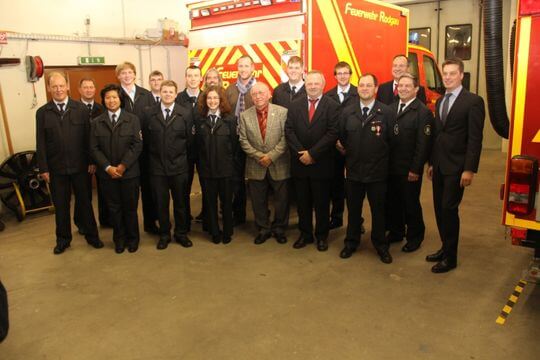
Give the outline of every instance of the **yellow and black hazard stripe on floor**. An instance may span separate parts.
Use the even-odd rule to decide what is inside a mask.
[[[516,286],[502,310],[496,321],[497,324],[504,325],[508,317],[514,306],[517,302],[527,282],[521,279]]]

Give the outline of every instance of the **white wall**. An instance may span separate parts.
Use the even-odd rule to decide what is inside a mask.
[[[37,107],[31,108],[33,95],[32,84],[26,81],[24,61],[26,55],[39,56],[43,59],[45,66],[62,66],[77,65],[77,56],[105,56],[106,65],[113,65],[126,60],[134,63],[138,71],[138,84],[148,88],[147,76],[154,69],[161,70],[167,77],[178,82],[181,89],[184,85],[184,69],[187,64],[187,49],[181,46],[142,46],[107,44],[90,44],[75,42],[47,41],[32,41],[8,39],[8,45],[0,45],[0,57],[6,58],[19,57],[23,63],[19,66],[0,67],[0,85],[3,91],[12,140],[15,152],[31,149],[35,149],[35,110],[46,102],[46,92],[44,80],[40,79],[35,85],[37,96]],[[91,23],[89,36],[120,37],[132,38],[143,34],[147,28],[159,28],[159,19],[166,17],[179,22],[181,31],[188,32],[188,13],[183,0],[161,0],[157,1],[135,0],[95,0],[89,1],[65,0],[40,1],[36,0],[14,1],[0,0],[0,30],[27,33],[70,35],[78,34],[84,37],[86,30],[84,19],[89,16]],[[8,154],[4,129],[0,125],[0,163]]]

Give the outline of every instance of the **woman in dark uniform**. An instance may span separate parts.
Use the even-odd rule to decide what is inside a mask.
[[[108,84],[101,91],[102,102],[107,111],[91,121],[90,144],[90,152],[97,165],[97,176],[104,193],[110,216],[110,220],[113,226],[113,238],[116,253],[122,253],[127,246],[129,252],[137,252],[139,241],[139,234],[137,212],[139,193],[139,171],[138,158],[142,150],[142,142],[140,122],[137,116],[121,109],[121,88],[115,84]]]
[[[200,170],[199,176],[203,179],[205,194],[204,199],[206,206],[207,214],[208,230],[212,237],[212,241],[217,244],[221,242],[225,244],[230,242],[233,231],[232,196],[232,178],[234,174],[234,157],[238,149],[238,138],[236,120],[226,99],[224,90],[220,87],[210,85],[199,98],[199,117],[195,124],[195,131],[197,146],[199,152]],[[223,224],[223,230],[220,231],[218,220],[218,196],[221,203]]]

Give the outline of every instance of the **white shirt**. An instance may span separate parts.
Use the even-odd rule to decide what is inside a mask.
[[[406,111],[404,110],[417,98],[415,97],[413,98],[407,102],[406,102],[404,107],[403,107],[402,111]],[[398,107],[397,113],[399,113],[400,112],[401,104],[403,104],[400,99],[400,101]]]
[[[448,102],[449,100],[448,108],[448,112],[450,112],[452,106],[459,95],[463,88],[463,86],[461,85],[455,89],[454,90],[449,92],[447,91],[445,95],[450,93],[453,95],[449,97]],[[439,110],[439,116],[443,117],[442,116],[442,109],[444,105],[444,97],[443,99],[440,103]]]
[[[161,104],[161,110],[163,114],[164,119],[168,118],[167,117],[167,114],[166,109],[169,109],[169,115],[172,115],[172,113],[174,109],[174,103],[167,107],[162,103]]]
[[[350,83],[344,88],[338,85],[337,92],[339,98],[341,103],[343,102],[345,98],[345,94],[349,92],[350,88]]]
[[[369,109],[368,112],[368,114],[371,113],[372,110],[374,106],[375,100],[374,98],[370,103],[366,105],[364,104],[360,101],[360,107],[362,111],[362,115],[363,113],[363,108],[366,107]]]
[[[131,98],[132,102],[134,102],[134,99],[136,91],[136,87],[134,84],[131,91],[127,90],[123,85],[122,88],[129,97]]]
[[[65,111],[67,110],[68,100],[69,102],[69,97],[66,97],[65,99],[61,101],[56,101],[58,100],[53,99],[53,101],[55,104],[58,110],[60,110],[60,108],[58,104],[62,103],[64,104],[63,107],[62,111],[66,112]]]

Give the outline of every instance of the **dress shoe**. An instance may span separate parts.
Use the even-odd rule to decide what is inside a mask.
[[[144,231],[148,233],[156,235],[159,234],[159,228],[154,224],[149,224],[144,226]]]
[[[284,244],[288,241],[286,236],[284,235],[286,234],[278,233],[280,234],[275,234],[276,241],[280,244]]]
[[[314,242],[313,238],[308,239],[304,238],[306,237],[300,236],[298,240],[293,244],[293,248],[298,249],[302,248],[309,244],[311,244]]]
[[[129,253],[133,253],[137,251],[138,249],[138,244],[130,244],[128,247],[128,251]]]
[[[330,230],[342,227],[343,225],[343,220],[338,218],[333,218],[330,220],[329,227]]]
[[[183,235],[175,237],[175,241],[181,245],[183,247],[187,248],[192,246],[193,244],[191,240],[185,235]]]
[[[163,237],[162,239],[161,237],[157,244],[156,248],[159,250],[162,250],[167,248],[170,241],[170,237]]]
[[[322,252],[323,251],[327,251],[328,249],[328,244],[327,240],[317,240],[317,250]]]
[[[437,262],[442,261],[444,257],[444,253],[443,249],[439,249],[438,251],[432,254],[426,256],[426,261],[429,262]]]
[[[402,251],[408,253],[413,252],[419,249],[421,244],[421,242],[417,243],[411,243],[407,242],[402,248]]]
[[[380,259],[383,263],[388,264],[392,263],[393,260],[391,255],[388,250],[380,250],[382,251],[378,251],[378,256],[379,254]]]
[[[115,245],[115,253],[120,254],[124,252],[125,248],[123,245]]]
[[[93,247],[97,249],[103,248],[104,247],[104,243],[98,238],[90,240],[87,240],[87,242],[88,244]]]
[[[218,244],[222,242],[222,238],[221,235],[214,235],[216,236],[212,236],[212,241],[214,244]]]
[[[223,236],[222,241],[223,244],[228,244],[232,241],[232,237],[230,236]]]
[[[340,253],[340,258],[346,259],[352,256],[352,255],[356,250],[355,248],[347,247],[348,246],[344,247]]]
[[[258,244],[256,245],[263,244],[268,239],[271,237],[271,233],[259,233],[254,240],[254,244]]]
[[[60,243],[55,246],[53,251],[55,255],[61,254],[68,248],[70,247],[70,244],[68,243]]]
[[[446,258],[434,265],[431,270],[434,273],[445,273],[457,267],[457,263],[455,260],[453,261]]]

